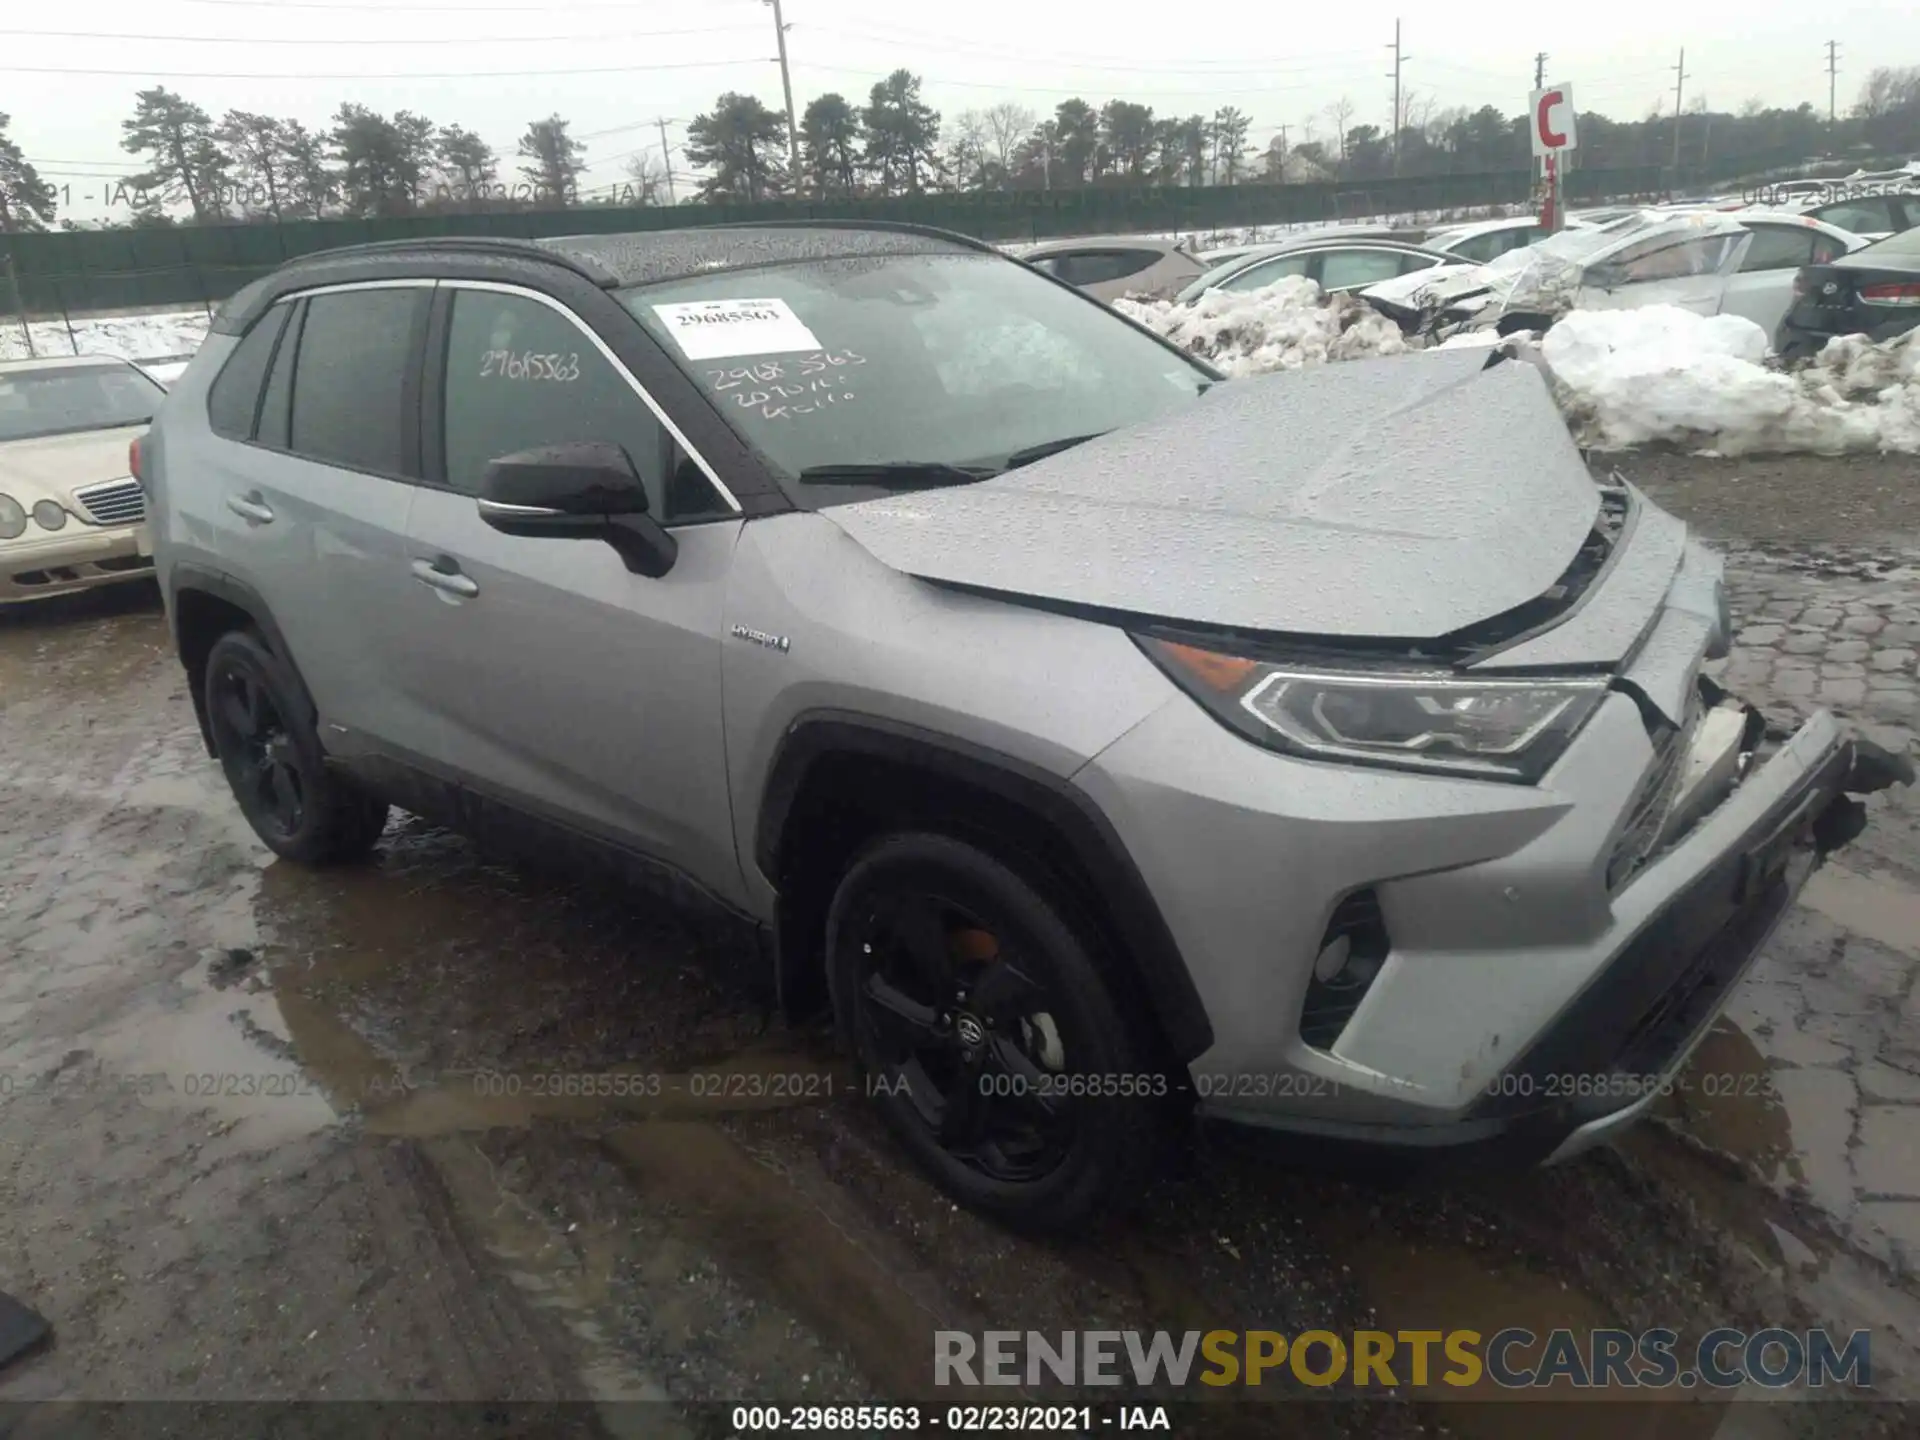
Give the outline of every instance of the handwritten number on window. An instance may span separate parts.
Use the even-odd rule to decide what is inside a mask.
[[[580,377],[579,356],[577,352],[560,353],[512,352],[508,350],[489,350],[482,353],[481,378],[571,383]]]

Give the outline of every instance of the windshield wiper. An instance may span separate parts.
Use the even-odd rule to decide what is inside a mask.
[[[830,464],[807,467],[796,476],[801,483],[818,484],[869,485],[894,489],[937,488],[974,483],[991,478],[997,471],[987,467],[963,466],[939,461],[899,461],[893,462]]]
[[[1102,431],[1057,439],[1016,450],[1007,457],[1002,466],[1002,470],[1010,470],[1048,457],[1100,437],[1108,432]]]

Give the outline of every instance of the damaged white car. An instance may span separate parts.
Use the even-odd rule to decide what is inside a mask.
[[[1564,231],[1535,245],[1508,252],[1488,264],[1393,278],[1362,291],[1362,298],[1411,333],[1439,339],[1468,329],[1543,330],[1571,309],[1620,309],[1667,304],[1702,315],[1733,314],[1753,321],[1771,336],[1791,305],[1794,277],[1800,268],[1860,248],[1865,240],[1814,219],[1785,213],[1649,210],[1636,212],[1595,227]]]

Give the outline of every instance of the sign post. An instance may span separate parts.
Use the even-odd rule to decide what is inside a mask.
[[[1543,163],[1543,184],[1538,204],[1541,223],[1551,234],[1563,228],[1565,219],[1562,201],[1562,157],[1573,151],[1577,144],[1576,114],[1570,85],[1560,84],[1533,91],[1530,96],[1532,154]]]

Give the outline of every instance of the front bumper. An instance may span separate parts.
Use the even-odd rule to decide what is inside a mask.
[[[110,527],[88,525],[74,521],[63,530],[51,533],[30,529],[27,535],[13,541],[0,541],[0,605],[26,602],[102,585],[137,579],[153,574],[151,556],[142,554],[140,524]]]
[[[1608,885],[1607,858],[1630,816],[1637,777],[1653,765],[1649,736],[1633,700],[1615,693],[1539,789],[1406,776],[1297,761],[1255,750],[1183,702],[1159,712],[1098,758],[1077,777],[1119,829],[1160,902],[1215,1027],[1215,1046],[1191,1066],[1200,1114],[1332,1143],[1426,1154],[1493,1146],[1522,1162],[1564,1156],[1601,1140],[1642,1112],[1702,1037],[1822,856],[1857,831],[1861,810],[1847,790],[1883,787],[1888,777],[1862,779],[1854,740],[1823,711],[1771,754],[1753,753],[1733,790],[1624,884]],[[1331,1046],[1306,1043],[1300,1027],[1313,964],[1335,907],[1361,887],[1374,892],[1393,946],[1378,977]]]

